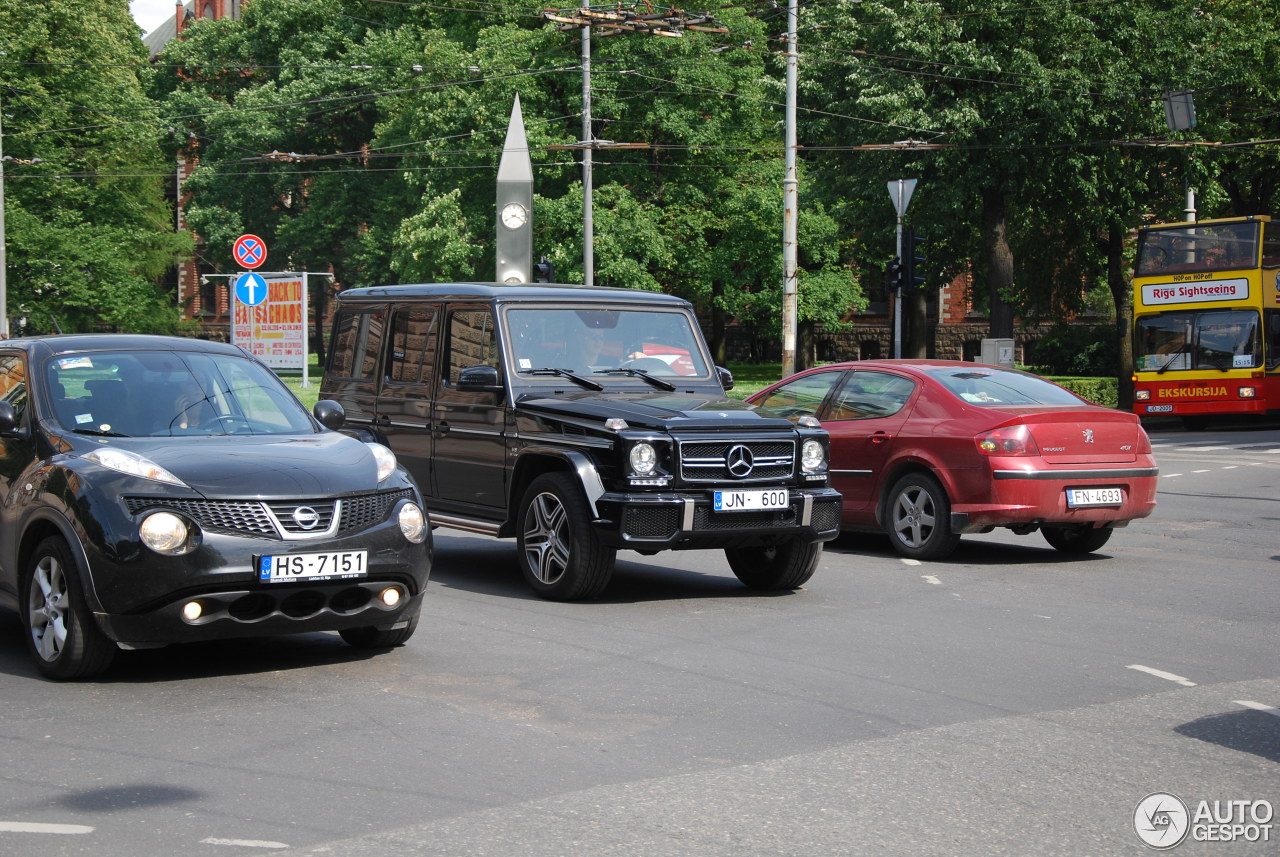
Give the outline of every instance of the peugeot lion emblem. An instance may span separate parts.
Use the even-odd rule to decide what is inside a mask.
[[[752,453],[746,446],[739,444],[730,448],[726,456],[726,464],[730,474],[739,479],[745,478],[752,473],[754,465]]]
[[[1083,429],[1082,433],[1084,438],[1084,442],[1090,444],[1094,443],[1094,429]]]
[[[308,506],[296,507],[292,514],[293,521],[301,528],[305,530],[310,530],[318,525],[320,518],[319,513],[313,508]]]

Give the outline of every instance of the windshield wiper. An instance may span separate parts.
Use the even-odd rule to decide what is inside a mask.
[[[628,367],[616,368],[597,370],[596,374],[605,375],[616,375],[618,374],[639,377],[658,388],[667,391],[676,391],[676,386],[667,381],[652,375],[642,370]]]
[[[106,431],[94,429],[78,428],[71,430],[72,433],[95,436],[106,437],[129,437],[130,435],[124,433],[113,431]]]
[[[596,391],[601,391],[605,388],[596,382],[576,374],[569,370],[550,367],[545,367],[536,369],[520,370],[518,374],[527,375],[555,376],[567,378],[585,388]]]
[[[1189,355],[1190,351],[1185,347],[1173,353],[1167,361],[1157,370],[1157,374],[1162,374],[1166,372],[1178,358],[1183,356],[1184,354]]]

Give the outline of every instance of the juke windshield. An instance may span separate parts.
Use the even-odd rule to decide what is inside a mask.
[[[312,419],[279,379],[261,364],[235,356],[167,351],[108,351],[64,355],[51,359],[45,368],[55,419],[66,431],[112,437],[142,437],[200,435],[315,433]]]

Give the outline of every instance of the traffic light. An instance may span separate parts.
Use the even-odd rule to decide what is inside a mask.
[[[927,240],[922,236],[916,235],[913,230],[907,230],[904,234],[904,261],[901,279],[903,287],[907,289],[921,288],[925,280],[923,269],[925,259],[920,246]]]
[[[903,271],[901,262],[899,258],[895,256],[886,266],[885,275],[885,285],[888,290],[893,291],[901,288]]]
[[[554,269],[552,264],[542,257],[541,261],[534,265],[533,278],[534,282],[545,283],[550,283],[554,281]]]

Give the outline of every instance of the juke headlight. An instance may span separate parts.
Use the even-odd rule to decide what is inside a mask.
[[[195,541],[192,537],[192,531],[185,519],[178,515],[167,511],[158,511],[147,516],[140,524],[139,533],[143,544],[157,553],[170,556],[179,556],[190,552],[195,546]]]

